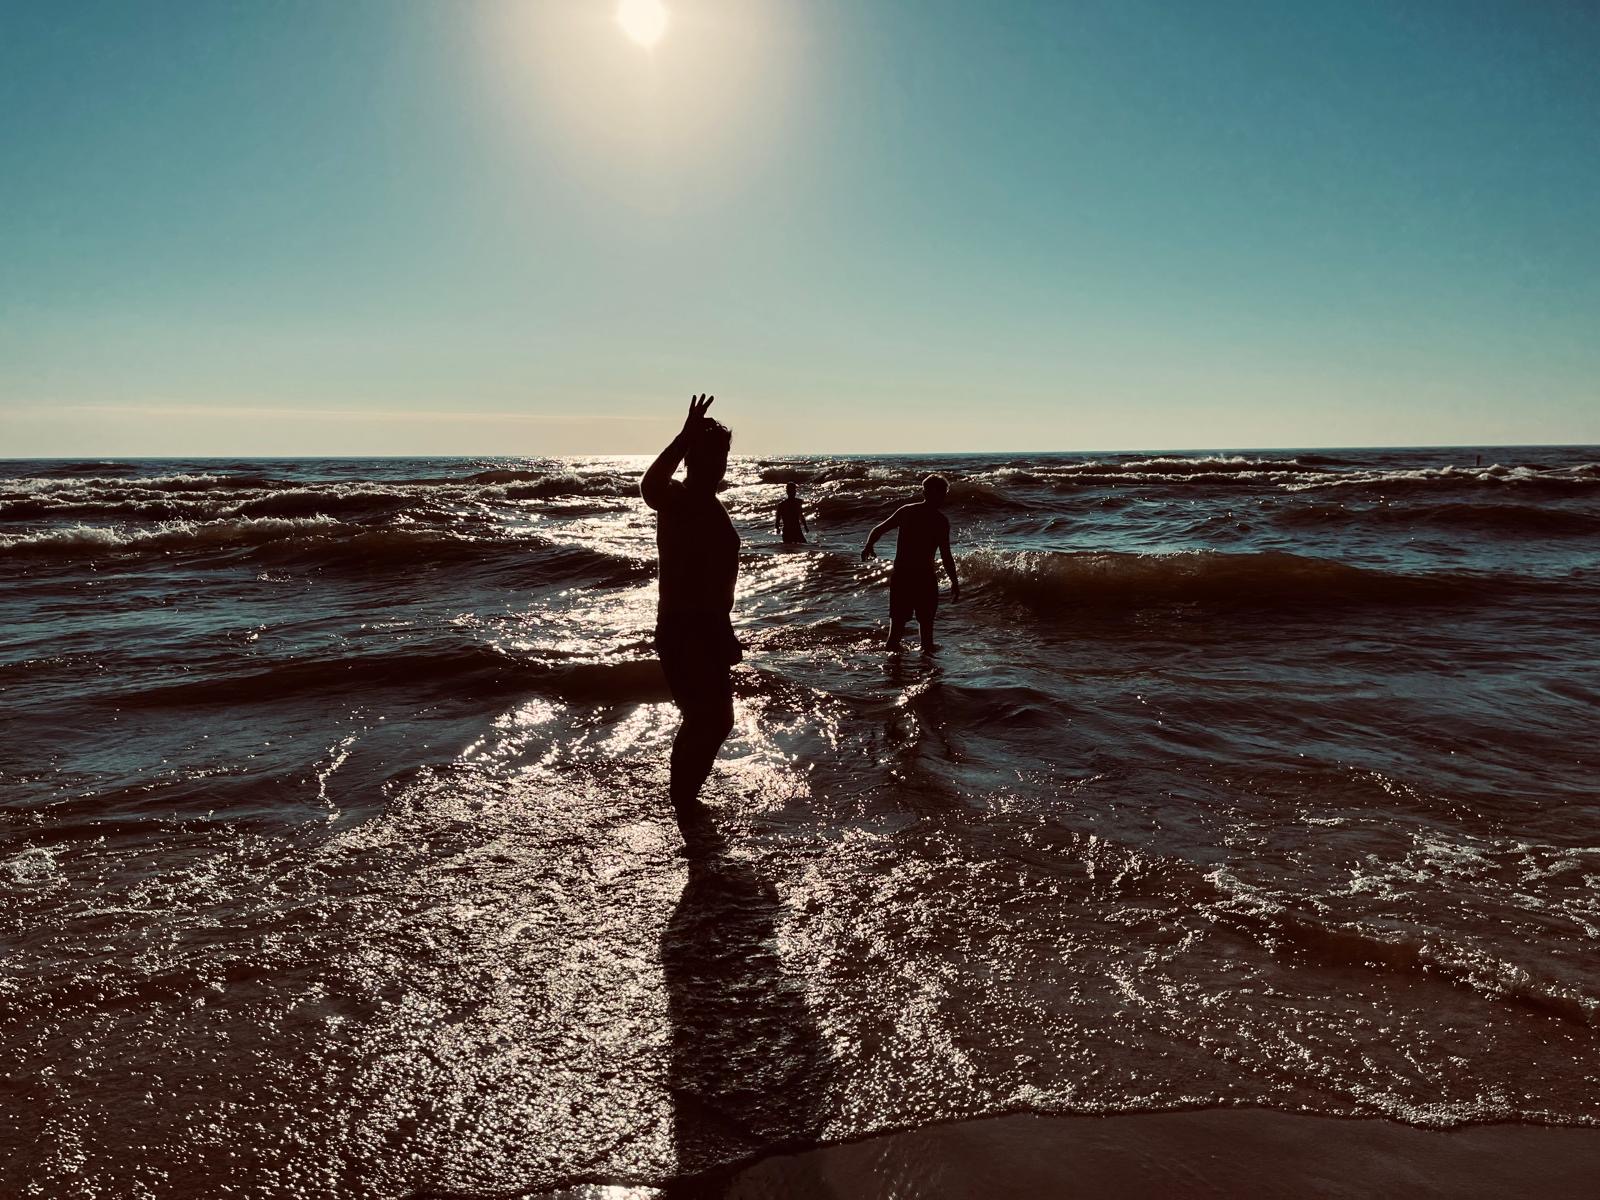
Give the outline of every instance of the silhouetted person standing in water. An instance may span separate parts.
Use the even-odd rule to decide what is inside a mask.
[[[792,481],[787,484],[787,498],[779,503],[776,510],[776,528],[785,544],[805,543],[807,526],[804,518],[802,504],[797,494],[797,484]]]
[[[690,850],[714,847],[717,833],[698,794],[733,723],[731,667],[743,657],[731,624],[740,539],[716,492],[725,476],[732,435],[728,429],[705,415],[715,397],[693,397],[683,430],[645,472],[640,486],[643,499],[657,514],[657,538],[660,568],[656,647],[672,696],[683,718],[671,751],[671,801]],[[672,478],[680,462],[686,467],[682,482]]]
[[[907,622],[914,617],[918,623],[922,651],[935,651],[934,622],[938,599],[938,585],[933,558],[938,551],[951,584],[951,602],[959,601],[959,584],[949,541],[949,521],[940,510],[948,490],[948,483],[941,475],[931,474],[922,481],[924,500],[902,507],[873,529],[862,552],[863,561],[873,556],[875,543],[887,532],[897,530],[896,554],[890,580],[890,604],[891,630],[887,645],[890,650],[899,650]]]

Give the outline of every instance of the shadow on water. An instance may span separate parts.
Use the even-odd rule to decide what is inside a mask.
[[[775,941],[784,910],[774,888],[748,864],[719,851],[691,859],[687,884],[660,941],[671,1026],[670,1088],[674,1101],[674,1136],[679,1179],[665,1190],[670,1197],[725,1196],[734,1178],[730,1165],[770,1151],[814,1145],[822,1134],[834,1080],[834,1063],[808,1008],[802,985],[785,972]]]

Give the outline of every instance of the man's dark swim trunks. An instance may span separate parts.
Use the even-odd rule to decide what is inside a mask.
[[[730,667],[742,660],[742,650],[734,634],[729,613],[659,613],[655,636],[656,649],[675,703],[684,712],[714,706],[732,706]]]
[[[890,613],[892,621],[903,622],[915,617],[919,625],[926,626],[934,619],[938,601],[938,581],[931,564],[925,569],[906,569],[897,564],[890,576]]]

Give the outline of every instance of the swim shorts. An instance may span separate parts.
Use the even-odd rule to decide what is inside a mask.
[[[938,601],[938,585],[936,576],[930,571],[926,573],[895,570],[890,575],[890,609],[891,621],[900,622],[915,618],[920,626],[926,626],[934,620]]]
[[[674,701],[682,711],[697,708],[732,706],[731,666],[742,660],[742,650],[733,631],[729,613],[659,613],[655,636],[656,649]]]

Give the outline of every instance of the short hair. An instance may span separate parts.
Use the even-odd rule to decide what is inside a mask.
[[[685,465],[708,464],[719,460],[726,461],[731,445],[732,433],[727,427],[707,418],[689,440],[685,450]]]
[[[925,493],[932,498],[943,499],[949,491],[949,482],[944,476],[935,473],[927,475],[922,481],[922,486]]]
[[[724,452],[731,448],[732,430],[715,420],[707,418],[702,423],[699,435],[699,439],[706,447],[720,450]]]

